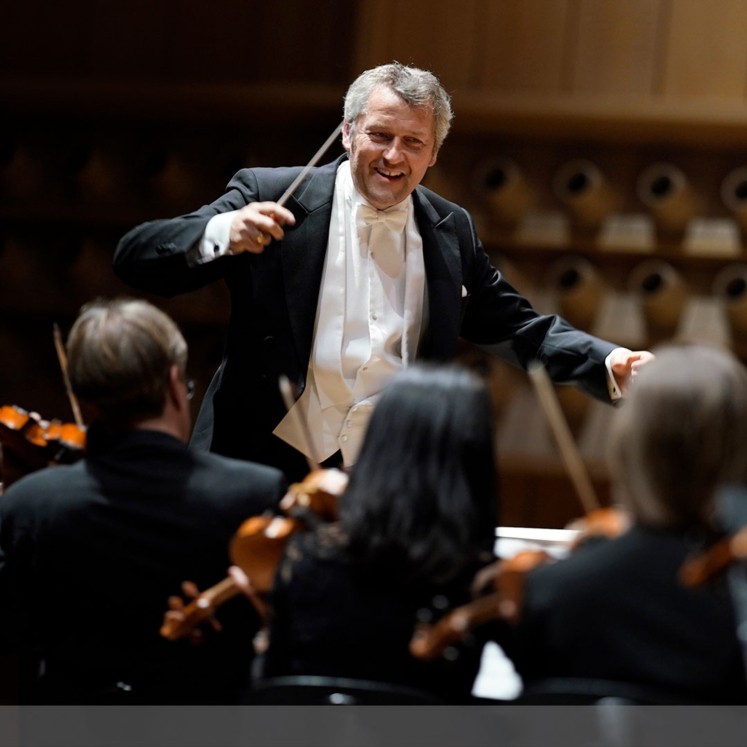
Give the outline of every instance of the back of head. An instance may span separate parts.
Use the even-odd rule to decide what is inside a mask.
[[[365,566],[375,567],[390,577],[413,580],[422,578],[438,582],[456,575],[479,554],[492,548],[497,520],[497,487],[491,403],[484,382],[476,375],[456,365],[437,367],[420,364],[406,369],[385,389],[368,425],[365,439],[339,511],[349,540],[351,553]]]
[[[183,373],[186,367],[187,344],[171,318],[147,301],[130,299],[96,300],[83,307],[68,336],[67,349],[71,386],[80,400],[92,413],[94,419],[103,421],[113,428],[127,428],[142,420],[160,415],[164,409],[170,369],[176,364]]]
[[[350,86],[345,96],[344,111],[344,118],[354,130],[357,118],[365,112],[370,94],[376,88],[380,86],[393,90],[411,107],[432,109],[434,115],[435,137],[435,153],[439,150],[449,131],[453,116],[450,97],[435,76],[428,71],[394,62],[364,71]]]
[[[671,345],[658,350],[656,359],[642,368],[627,399],[615,416],[610,444],[610,466],[616,485],[623,490],[621,498],[630,510],[635,521],[653,526],[675,526],[707,525],[711,520],[715,492],[721,485],[747,482],[747,370],[730,352],[702,345]]]

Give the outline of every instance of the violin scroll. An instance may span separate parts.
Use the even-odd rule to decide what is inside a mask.
[[[185,605],[182,599],[176,595],[168,598],[169,609],[164,615],[163,623],[160,629],[160,635],[168,640],[175,641],[187,636],[200,637],[193,635],[202,623],[210,621],[214,627],[219,628],[214,616],[216,609],[239,592],[238,586],[234,585],[230,576],[201,594],[192,582],[185,582],[182,587],[184,593],[192,598],[191,602]]]

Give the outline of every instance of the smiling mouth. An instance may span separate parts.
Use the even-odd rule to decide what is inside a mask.
[[[404,174],[401,172],[391,172],[387,171],[377,168],[375,168],[376,173],[380,176],[390,181],[395,181],[400,179],[404,177]]]

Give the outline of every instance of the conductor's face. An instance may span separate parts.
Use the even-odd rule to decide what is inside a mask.
[[[343,131],[343,145],[350,155],[351,169],[356,189],[374,208],[383,210],[404,200],[422,180],[428,168],[436,162],[433,112],[426,108],[414,108],[405,103],[396,93],[385,87],[377,87],[370,95],[366,111],[360,115],[353,128],[346,121]]]

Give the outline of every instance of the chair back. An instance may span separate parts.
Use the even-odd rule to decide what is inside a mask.
[[[594,678],[559,677],[548,678],[526,683],[521,693],[515,702],[523,704],[540,705],[585,705],[589,704],[620,705],[678,705],[695,704],[692,700],[686,699],[683,695],[643,684]]]
[[[435,695],[419,689],[397,684],[358,679],[309,675],[292,675],[263,679],[254,684],[247,697],[247,704],[254,705],[443,705],[442,701]]]

